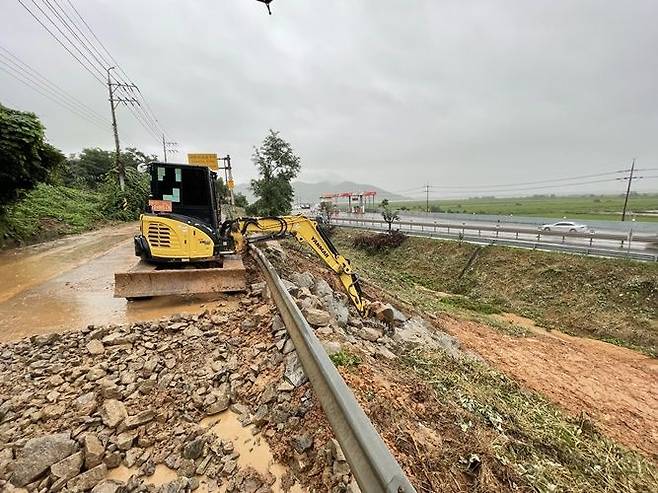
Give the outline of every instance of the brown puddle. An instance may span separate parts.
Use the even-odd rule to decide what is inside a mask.
[[[236,451],[240,454],[237,460],[240,468],[251,467],[261,474],[265,475],[269,472],[276,480],[272,487],[273,493],[285,493],[281,485],[281,479],[288,469],[283,465],[276,463],[268,444],[261,436],[252,434],[253,426],[243,427],[237,419],[237,415],[228,410],[218,415],[207,417],[201,420],[200,424],[219,437],[225,440],[231,440]],[[145,483],[155,486],[161,486],[177,478],[177,473],[163,464],[157,464],[154,475],[144,478]],[[199,476],[199,488],[194,491],[202,493],[225,492],[227,479],[223,478],[223,484],[218,485],[215,481],[205,476]],[[135,467],[129,468],[122,465],[108,472],[107,479],[113,479],[126,483],[139,469]],[[302,489],[296,482],[287,492],[292,493],[302,493],[307,490]]]
[[[127,270],[137,262],[133,249],[132,237],[137,230],[135,223],[96,231],[41,244],[0,253],[0,277],[3,281],[0,285],[0,343],[28,336],[61,330],[78,329],[90,324],[121,323],[144,320],[156,319],[182,312],[192,313],[203,310],[207,304],[219,300],[227,300],[229,305],[233,303],[230,296],[221,295],[199,296],[169,296],[134,302],[113,298],[113,281],[115,272]]]

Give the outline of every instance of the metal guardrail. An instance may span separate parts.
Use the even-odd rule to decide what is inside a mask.
[[[250,245],[250,252],[259,266],[294,345],[305,372],[317,396],[361,490],[366,493],[415,493],[415,490],[379,435],[329,358],[314,332],[302,314],[271,264],[257,247]]]
[[[407,234],[434,238],[455,239],[472,243],[493,245],[493,244],[532,249],[567,252],[595,256],[627,258],[644,261],[658,261],[658,252],[632,250],[631,245],[636,242],[658,242],[658,235],[642,235],[606,233],[568,233],[539,231],[535,228],[516,228],[481,225],[463,225],[433,222],[395,221],[394,227]],[[352,218],[333,217],[330,222],[335,225],[353,228],[366,229],[377,231],[387,231],[388,225],[385,221],[371,218],[356,219]],[[619,248],[607,248],[595,245],[594,240],[615,240],[620,242]],[[564,243],[567,238],[590,240],[587,245],[583,245]],[[519,238],[520,234],[532,235],[536,240]],[[515,237],[504,237],[500,233],[513,233]],[[494,235],[482,235],[482,232],[495,232]],[[561,243],[549,242],[550,239],[559,239]],[[542,241],[542,236],[550,238]]]

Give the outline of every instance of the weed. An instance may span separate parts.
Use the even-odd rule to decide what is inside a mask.
[[[407,236],[398,231],[394,231],[388,234],[363,234],[356,237],[352,240],[352,245],[356,248],[364,250],[370,253],[376,253],[387,252],[400,246],[406,240]]]
[[[441,351],[429,353],[417,349],[403,356],[402,363],[413,371],[434,388],[440,401],[454,403],[468,413],[459,424],[464,431],[474,426],[484,427],[496,434],[492,445],[497,461],[510,466],[530,485],[532,491],[553,492],[656,491],[658,476],[655,466],[636,453],[620,447],[600,433],[585,415],[571,419],[538,394],[525,390],[511,379],[483,363],[468,358],[454,359]]]
[[[352,368],[357,366],[361,363],[361,359],[357,356],[352,354],[344,350],[342,350],[329,356],[332,361],[336,367],[341,367]]]

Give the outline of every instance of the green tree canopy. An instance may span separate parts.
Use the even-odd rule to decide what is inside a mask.
[[[297,176],[301,167],[300,158],[296,156],[291,145],[279,136],[279,132],[270,129],[266,137],[260,147],[254,149],[252,160],[259,170],[260,178],[251,180],[251,189],[257,197],[256,201],[249,209],[249,213],[265,216],[281,215],[289,213],[294,195],[291,180]]]
[[[66,158],[61,152],[45,141],[45,130],[37,116],[33,113],[20,111],[8,108],[0,104],[0,207],[8,204],[19,198],[21,192],[35,187],[38,183],[46,180],[52,171],[63,164]]]
[[[68,161],[68,177],[65,181],[69,184],[76,184],[85,186],[91,188],[96,188],[104,183],[105,178],[115,167],[115,152],[98,148],[85,148],[77,155],[71,156]],[[144,166],[150,162],[157,160],[157,156],[153,155],[148,155],[134,148],[128,148],[121,152],[120,158],[125,164],[126,169],[143,170]]]

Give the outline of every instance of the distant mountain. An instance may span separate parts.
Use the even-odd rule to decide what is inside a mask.
[[[325,181],[317,183],[293,182],[293,186],[295,193],[295,203],[316,203],[320,201],[320,196],[324,193],[353,192],[374,191],[376,193],[375,201],[379,202],[384,199],[395,200],[405,200],[407,197],[392,193],[373,185],[363,184],[347,181],[338,183]],[[254,201],[255,197],[249,188],[249,184],[238,184],[235,188],[236,192],[244,193],[250,203]]]

